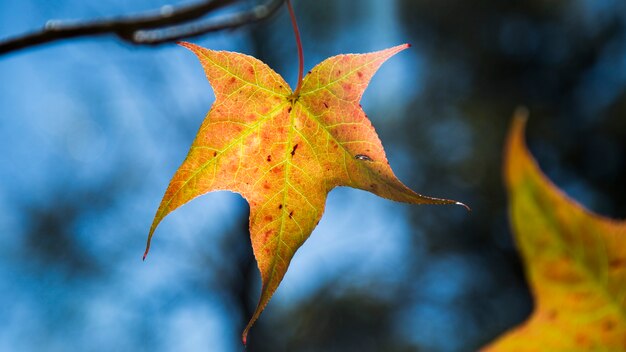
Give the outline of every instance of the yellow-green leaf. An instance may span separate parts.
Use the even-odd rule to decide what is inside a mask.
[[[524,144],[525,113],[519,112],[513,123],[508,140],[505,164],[505,179],[509,194],[510,218],[517,243],[525,264],[526,273],[534,298],[534,312],[526,322],[510,331],[486,348],[485,351],[626,351],[626,222],[608,219],[590,212],[564,194],[541,172]]]
[[[388,163],[380,139],[358,103],[371,78],[382,63],[409,45],[402,45],[374,53],[341,55],[329,58],[314,68],[304,79],[300,94],[296,97],[284,80],[264,63],[252,57],[239,53],[209,50],[189,43],[181,43],[198,56],[216,96],[215,102],[201,126],[187,157],[172,179],[160,205],[150,230],[147,252],[154,230],[166,215],[195,197],[217,190],[229,190],[241,194],[250,204],[250,231],[253,249],[262,276],[262,289],[258,306],[243,334],[244,342],[249,329],[258,317],[279,285],[295,252],[309,236],[321,218],[328,192],[338,186],[348,186],[369,191],[389,199],[411,203],[450,204],[454,201],[422,196],[409,189],[395,177]]]

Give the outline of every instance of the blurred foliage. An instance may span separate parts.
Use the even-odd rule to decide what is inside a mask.
[[[565,195],[545,177],[528,151],[524,141],[524,130],[528,113],[520,109],[515,116],[507,142],[504,172],[509,198],[511,220],[518,246],[524,259],[526,275],[531,285],[535,304],[533,314],[525,323],[513,329],[488,346],[486,351],[626,351],[626,323],[624,319],[626,309],[624,280],[626,276],[626,222],[615,221],[590,212]]]

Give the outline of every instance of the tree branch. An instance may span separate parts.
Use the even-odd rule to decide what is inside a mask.
[[[232,29],[257,22],[267,18],[277,11],[285,0],[270,0],[263,4],[258,5],[248,10],[232,14],[223,18],[210,20],[203,23],[193,23],[161,29],[149,30],[140,30],[135,32],[132,39],[134,44],[143,45],[154,45],[181,40],[181,39],[195,37],[212,32]]]
[[[137,45],[153,45],[165,43],[217,31],[231,29],[262,20],[273,14],[285,0],[269,0],[248,10],[232,14],[224,18],[203,23],[190,23],[216,10],[236,2],[236,0],[207,0],[196,4],[178,7],[165,6],[159,11],[152,11],[136,15],[82,22],[48,21],[42,30],[29,33],[0,41],[0,55],[35,46],[55,41],[79,37],[112,34],[129,43]]]

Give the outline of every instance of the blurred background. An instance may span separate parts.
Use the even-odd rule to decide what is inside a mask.
[[[362,102],[376,128],[398,177],[420,194],[457,199],[473,207],[470,214],[460,207],[412,206],[388,201],[358,190],[343,188],[331,192],[323,220],[294,258],[285,279],[250,335],[249,351],[474,351],[528,317],[532,303],[507,222],[506,198],[501,179],[502,146],[511,115],[519,104],[529,108],[528,144],[545,172],[567,193],[592,210],[616,218],[626,218],[626,2],[619,0],[436,1],[432,0],[294,0],[303,37],[306,71],[327,57],[341,53],[374,51],[409,41],[414,46],[389,60],[374,78]],[[133,47],[108,36],[59,42],[0,56],[0,351],[243,351],[239,335],[258,299],[261,281],[250,248],[247,225],[248,206],[240,196],[223,191],[198,198],[169,216],[157,230],[149,258],[141,263],[148,228],[169,180],[184,158],[214,96],[194,55],[173,43],[157,47]],[[83,19],[132,13],[181,3],[162,0],[121,1],[24,0],[0,2],[0,38],[39,28],[49,19]],[[296,46],[285,7],[262,23],[191,40],[207,48],[245,52],[262,59],[294,85],[297,74]]]

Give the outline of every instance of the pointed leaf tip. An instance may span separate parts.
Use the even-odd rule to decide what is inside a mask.
[[[249,331],[256,321],[262,310],[262,308],[260,312],[257,306],[257,310],[253,315],[253,316],[250,320],[247,325],[244,329],[242,333],[242,342],[245,347],[247,344],[247,339]]]
[[[515,111],[513,117],[512,127],[510,128],[509,135],[509,143],[516,138],[521,139],[523,145],[525,144],[524,139],[526,125],[529,117],[529,112],[526,107],[520,106]]]
[[[243,334],[242,335],[242,342],[244,346],[245,349],[247,346],[247,336],[248,330],[244,330]]]
[[[142,258],[142,259],[144,262],[150,250],[151,238],[152,238],[152,234],[151,232],[147,241],[146,248]]]
[[[187,49],[198,55],[198,52],[202,52],[204,50],[209,50],[193,43],[184,41],[179,41],[181,42],[177,42],[177,46],[178,45]]]
[[[188,49],[193,50],[193,48],[197,47],[197,45],[192,43],[183,41],[180,41],[176,43],[178,45],[184,47]]]
[[[398,52],[412,47],[413,46],[409,43],[404,43],[389,49],[394,49],[395,47],[398,51]]]
[[[468,212],[471,212],[472,211],[470,207],[467,205],[461,202],[456,201],[454,204],[457,205],[464,207]]]

